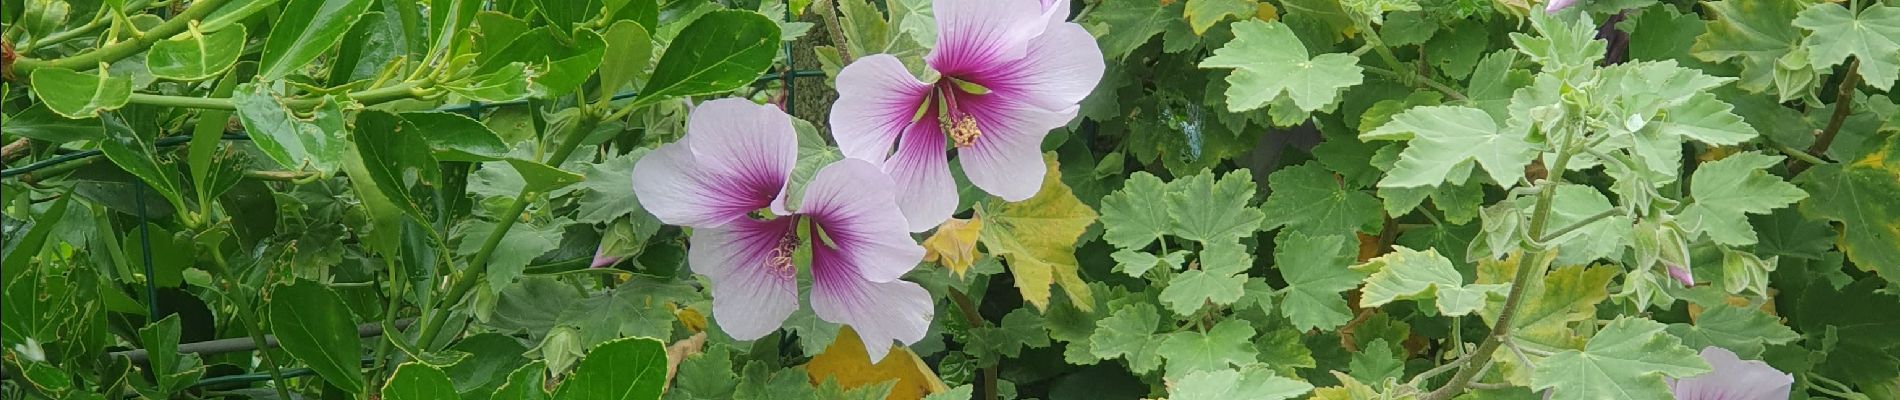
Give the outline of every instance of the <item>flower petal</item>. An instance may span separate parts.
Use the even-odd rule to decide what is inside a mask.
[[[637,162],[632,172],[633,190],[640,205],[667,224],[697,227],[718,227],[746,217],[747,213],[769,205],[774,194],[784,185],[765,182],[750,182],[733,179],[729,176],[703,167],[690,149],[686,138],[680,141],[661,146]]]
[[[1694,287],[1695,283],[1691,270],[1685,267],[1672,263],[1664,262],[1667,274],[1674,279],[1686,287]]]
[[[912,345],[923,338],[935,311],[929,293],[915,283],[899,280],[883,283],[873,282],[845,272],[849,267],[836,251],[822,246],[813,247],[813,282],[811,300],[814,311],[822,319],[851,326],[858,334],[872,363],[878,362],[889,352],[892,340]]]
[[[781,239],[794,232],[795,218],[780,218],[770,221],[757,221],[745,219],[725,227],[696,229],[692,235],[688,255],[689,266],[695,272],[706,276],[711,283],[714,317],[724,331],[739,341],[757,339],[776,330],[790,314],[798,308],[795,268],[778,269],[768,264]]]
[[[1051,25],[1058,24],[1066,21],[1070,15],[1071,9],[1071,0],[1040,0],[1045,18]]]
[[[1041,34],[1048,25],[1041,3],[1021,0],[939,0],[932,3],[938,29],[937,45],[926,57],[927,64],[947,76],[961,76],[968,72],[984,69],[990,64],[1022,58],[1028,50],[1030,40]]]
[[[946,150],[946,137],[933,116],[925,118],[905,131],[898,144],[899,148],[881,168],[893,181],[896,204],[908,223],[907,228],[912,232],[926,231],[949,218],[956,209],[958,197],[954,182],[949,172]]]
[[[1059,112],[1048,111],[1022,102],[1011,96],[1001,96],[994,94],[979,96],[963,96],[960,105],[976,119],[981,133],[972,146],[958,150],[959,161],[970,181],[987,192],[1009,201],[1022,201],[1036,194],[1046,173],[1041,156],[1041,143],[1050,130],[1064,125],[1075,116],[1078,108],[1074,106]]]
[[[1783,400],[1789,398],[1793,381],[1792,375],[1780,371],[1761,361],[1740,359],[1736,354],[1723,348],[1711,346],[1701,350],[1701,357],[1713,367],[1713,371],[1690,378],[1669,381],[1677,400]]]
[[[929,92],[930,87],[913,76],[899,60],[889,54],[876,54],[858,59],[840,71],[837,81],[839,99],[833,106],[829,118],[835,138],[843,155],[881,164],[890,153],[893,142],[910,124]]]
[[[906,220],[897,208],[889,188],[893,187],[892,180],[866,161],[845,158],[822,169],[806,189],[800,215],[810,219],[829,242],[814,245],[819,247],[832,246],[836,257],[842,257],[835,266],[851,269],[850,273],[860,278],[880,283],[894,281],[913,269],[922,259],[925,251],[908,233]]]
[[[779,185],[771,203],[776,213],[783,215],[786,185],[797,160],[797,134],[792,124],[791,117],[776,106],[757,104],[743,98],[724,98],[705,102],[696,107],[689,118],[687,127],[691,148],[708,168],[730,172],[732,176],[748,181],[775,182]]]
[[[1077,106],[1097,85],[1104,75],[1105,67],[1103,55],[1094,37],[1081,26],[1073,23],[1058,23],[1052,25],[1042,34],[1031,41],[1028,53],[1022,58],[994,64],[982,72],[959,77],[981,84],[993,92],[989,96],[1015,97],[1016,101],[1051,110],[1061,110]]]

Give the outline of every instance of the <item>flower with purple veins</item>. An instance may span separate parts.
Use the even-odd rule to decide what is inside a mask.
[[[711,281],[714,319],[736,340],[758,339],[775,330],[799,307],[796,253],[802,248],[810,249],[811,303],[818,318],[854,327],[874,362],[889,352],[892,339],[908,344],[921,340],[932,316],[933,304],[928,293],[917,284],[898,279],[920,261],[925,251],[909,235],[905,218],[896,208],[891,179],[866,160],[845,159],[823,167],[806,187],[795,210],[787,206],[786,191],[796,159],[797,138],[789,116],[775,107],[758,105],[743,99],[722,99],[701,103],[688,118],[687,134],[679,141],[659,147],[635,165],[632,175],[635,193],[644,207],[665,223],[693,227],[688,254],[688,266]]]
[[[939,33],[935,46],[924,62],[940,76],[930,83],[919,80],[895,57],[883,53],[864,57],[843,68],[836,79],[840,97],[829,118],[842,154],[874,163],[895,180],[897,201],[913,232],[928,230],[950,217],[958,203],[957,191],[949,170],[946,147],[953,147],[971,184],[1011,202],[1031,198],[1039,189],[1044,173],[1040,144],[1050,130],[1067,124],[1077,113],[1080,102],[1104,75],[1103,54],[1093,37],[1078,24],[1064,21],[1069,11],[1068,0],[940,0],[932,3]]]
[[[1735,353],[1719,347],[1709,346],[1700,351],[1701,357],[1713,367],[1712,371],[1693,377],[1678,380],[1670,379],[1669,384],[1677,400],[1783,400],[1789,398],[1793,380],[1792,375],[1780,371],[1761,361],[1740,359]]]

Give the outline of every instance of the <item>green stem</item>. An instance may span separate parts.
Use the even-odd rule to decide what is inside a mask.
[[[1535,240],[1539,243],[1544,243],[1584,227],[1605,218],[1618,215],[1622,215],[1625,212],[1620,208],[1612,208],[1584,218],[1571,224],[1552,231],[1547,234],[1540,236]]]
[[[459,275],[452,279],[454,284],[442,301],[441,306],[425,323],[417,339],[420,348],[430,350],[452,311],[452,307],[460,302],[482,279],[489,260],[509,229],[517,222],[538,193],[523,189],[507,211],[503,213],[478,251],[470,260],[465,274]],[[594,114],[582,114],[576,122],[566,127],[567,131],[560,135],[560,147],[546,160],[549,165],[561,165],[578,148],[580,143],[602,120]]]
[[[973,300],[960,290],[951,287],[950,294],[954,303],[970,328],[976,328],[989,324],[980,315]],[[997,365],[991,365],[983,368],[982,400],[997,400]]]
[[[347,93],[345,96],[363,105],[373,105],[404,99],[425,97],[435,93],[431,84],[425,81],[421,83],[415,82],[404,82],[385,87]],[[129,99],[130,103],[160,106],[232,111],[237,108],[232,98],[211,98],[133,93]],[[283,104],[298,110],[308,110],[322,103],[327,98],[299,98],[286,100]]]
[[[253,310],[247,304],[234,301],[230,297],[229,293],[240,286],[221,256],[213,249],[214,260],[226,286],[224,290],[217,291],[226,302],[231,304],[237,309],[235,313],[247,331],[256,350],[263,360],[273,381],[273,386],[280,398],[291,399],[287,384],[282,376],[282,372],[270,353],[263,327],[256,320]]]
[[[52,60],[22,58],[15,61],[14,69],[17,76],[29,76],[34,69],[49,67],[72,69],[78,71],[85,71],[96,67],[101,63],[111,63],[137,54],[158,41],[174,36],[185,31],[191,22],[202,18],[223,5],[227,0],[199,0],[175,17],[138,36],[133,40],[110,44],[84,53]]]
[[[1525,289],[1533,271],[1541,271],[1547,251],[1540,250],[1520,257],[1506,300],[1491,332],[1470,355],[1471,361],[1461,367],[1446,385],[1423,396],[1421,400],[1446,400],[1462,392],[1472,380],[1488,366],[1497,349],[1510,336],[1515,312],[1523,300]],[[1559,143],[1569,144],[1560,149],[1547,178],[1541,185],[1528,233],[1531,238],[1543,237],[1548,224],[1556,190],[1563,180],[1562,176],[1577,146],[1567,138]]]

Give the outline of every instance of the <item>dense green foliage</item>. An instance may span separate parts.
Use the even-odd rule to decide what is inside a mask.
[[[696,230],[662,223],[634,195],[633,167],[657,147],[680,140],[696,103],[727,96],[780,106],[799,119],[794,194],[825,165],[844,158],[827,117],[842,68],[873,54],[891,54],[928,81],[924,59],[938,38],[931,0],[3,0],[5,59],[0,295],[0,398],[765,399],[823,398],[1260,399],[1670,399],[1670,381],[1712,373],[1704,348],[1720,348],[1793,376],[1792,398],[1900,399],[1900,81],[1900,4],[1890,0],[1582,0],[1557,12],[1524,0],[1074,0],[1069,15],[1098,40],[1107,72],[1070,121],[1041,142],[1048,174],[1033,197],[1012,203],[975,187],[958,166],[955,219],[914,237],[929,253],[904,279],[928,289],[936,312],[924,339],[871,364],[854,332],[802,308],[764,339],[735,341],[714,317],[708,280],[687,265]]]

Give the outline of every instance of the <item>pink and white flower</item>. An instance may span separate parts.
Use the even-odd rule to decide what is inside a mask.
[[[1713,367],[1712,371],[1694,377],[1678,380],[1670,379],[1669,384],[1677,400],[1783,400],[1789,398],[1793,382],[1792,375],[1780,371],[1761,361],[1740,359],[1736,354],[1723,348],[1710,346],[1702,350],[1700,356]]]
[[[1094,38],[1078,24],[1064,21],[1069,9],[1067,0],[940,0],[932,3],[938,29],[937,44],[924,61],[940,76],[930,83],[917,79],[896,57],[880,54],[860,58],[843,69],[836,80],[840,96],[830,115],[831,128],[844,156],[873,162],[895,180],[897,201],[913,232],[928,230],[950,217],[959,202],[948,165],[947,146],[954,146],[959,162],[971,183],[1008,201],[1020,201],[1035,195],[1045,174],[1040,145],[1049,130],[1066,125],[1077,113],[1080,101],[1094,88],[1104,73],[1103,55]]]
[[[686,134],[681,140],[658,148],[635,165],[632,176],[638,201],[663,222],[694,228],[688,252],[689,268],[710,279],[713,298],[713,315],[719,326],[736,339],[751,341],[774,331],[799,307],[795,252],[805,247],[810,250],[812,308],[820,319],[853,326],[874,361],[883,358],[894,340],[908,344],[921,340],[933,314],[933,303],[928,293],[917,284],[898,279],[921,261],[924,251],[908,233],[906,219],[896,208],[891,179],[866,160],[845,159],[822,168],[804,189],[802,203],[794,210],[787,206],[787,188],[796,159],[797,139],[790,117],[775,107],[758,105],[743,99],[722,99],[702,103],[690,115]]]

